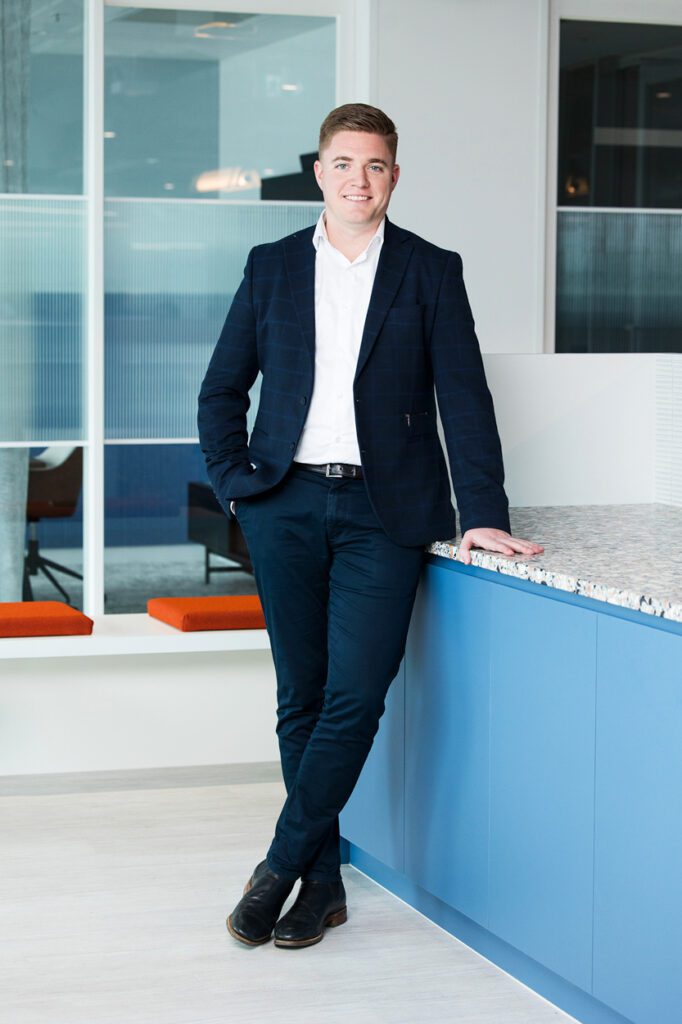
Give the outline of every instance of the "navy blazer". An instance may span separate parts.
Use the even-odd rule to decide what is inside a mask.
[[[353,394],[358,441],[369,500],[385,532],[399,545],[422,545],[456,535],[456,519],[445,460],[437,429],[435,387],[463,534],[469,528],[492,527],[511,532],[501,449],[493,407],[462,274],[462,259],[387,220],[353,382]],[[225,512],[233,498],[257,494],[275,486],[289,470],[306,418],[313,389],[315,336],[315,251],[312,226],[277,241],[253,247],[201,387],[198,414],[199,437],[212,487]],[[260,369],[263,374],[259,406],[250,439],[245,425],[250,391]]]

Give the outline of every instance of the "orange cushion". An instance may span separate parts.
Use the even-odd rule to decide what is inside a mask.
[[[93,620],[66,604],[55,601],[36,601],[32,602],[0,602],[0,637],[15,637],[65,635],[88,635],[92,633]]]
[[[234,629],[248,629],[265,628],[265,621],[259,596],[255,594],[200,597],[165,597],[150,599],[147,604],[148,614],[182,631]]]

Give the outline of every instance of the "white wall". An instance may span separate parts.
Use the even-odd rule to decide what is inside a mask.
[[[548,41],[546,0],[423,0],[417,5],[407,0],[377,0],[372,99],[394,119],[399,135],[400,180],[392,199],[388,217],[432,241],[462,254],[467,288],[483,352],[543,352],[546,112]]]
[[[655,472],[657,457],[656,410],[657,363],[662,357],[656,354],[525,354],[506,355],[498,354],[484,356],[487,380],[493,397],[502,444],[506,475],[505,486],[511,506],[531,506],[635,503],[665,500],[657,495]]]

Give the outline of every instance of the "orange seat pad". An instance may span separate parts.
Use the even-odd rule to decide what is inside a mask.
[[[259,596],[255,594],[199,597],[162,597],[150,599],[147,604],[148,614],[182,631],[265,628],[265,620]]]
[[[0,637],[20,637],[66,635],[88,635],[92,633],[93,620],[77,610],[59,601],[35,601],[31,602],[0,602]]]

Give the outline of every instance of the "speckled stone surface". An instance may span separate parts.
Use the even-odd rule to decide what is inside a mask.
[[[479,549],[471,549],[471,565],[678,622],[682,622],[682,507],[653,503],[643,504],[510,508],[512,535],[545,546],[542,553],[521,559]],[[425,550],[452,560],[456,557],[461,537],[435,542]]]

